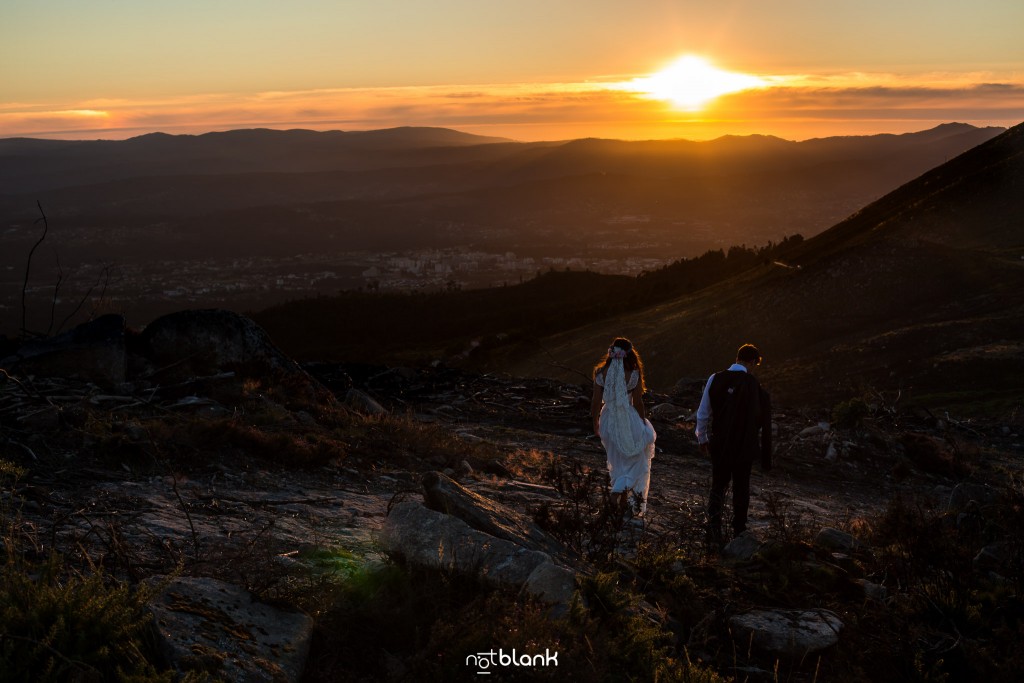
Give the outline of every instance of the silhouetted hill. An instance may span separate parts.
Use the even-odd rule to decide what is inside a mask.
[[[566,367],[585,368],[605,341],[618,333],[631,336],[648,355],[650,376],[655,385],[670,385],[681,377],[703,377],[728,363],[738,344],[751,340],[761,345],[768,361],[762,370],[770,385],[793,402],[813,395],[848,396],[869,390],[900,389],[926,401],[1003,400],[1019,407],[1024,366],[1024,251],[1020,218],[1024,213],[1024,128],[1023,124],[912,181],[820,235],[795,247],[784,265],[766,264],[688,297],[543,339],[544,357],[518,349],[491,361],[492,366],[529,374],[551,373],[551,359]]]
[[[650,216],[659,231],[671,233],[673,221],[714,222],[723,245],[741,242],[736,235],[749,231],[748,242],[761,242],[793,232],[815,233],[905,181],[998,133],[998,129],[958,127],[897,136],[872,136],[793,142],[763,136],[727,137],[703,143],[680,140],[632,142],[587,139],[560,143],[510,143],[444,129],[402,128],[367,132],[242,130],[193,136],[153,134],[121,141],[0,140],[0,211],[12,220],[34,216],[36,199],[78,224],[97,224],[109,214],[133,216],[133,222],[172,222],[205,211],[258,206],[289,206],[363,199],[417,198],[427,204],[447,201],[445,195],[465,193],[458,201],[501,221],[505,211],[493,212],[492,195],[499,192],[510,204],[534,203],[545,195],[560,203],[557,183],[579,188],[591,199],[607,196],[606,176],[612,175],[647,190],[634,201],[597,202],[589,213],[571,205],[554,208],[572,228],[628,211]],[[782,231],[764,216],[789,205],[794,227]]]
[[[30,192],[38,193],[62,187],[141,177],[190,174],[212,175],[263,172],[285,172],[294,173],[377,168],[414,163],[420,151],[438,148],[451,148],[509,142],[501,138],[478,136],[447,129],[404,127],[369,131],[330,131],[250,129],[192,135],[147,134],[121,141],[63,141],[20,138],[0,139],[0,186],[3,194]]]

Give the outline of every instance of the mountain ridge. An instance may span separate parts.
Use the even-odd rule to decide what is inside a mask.
[[[1019,217],[1024,211],[1024,123],[903,186],[830,229],[794,248],[786,268],[770,263],[680,300],[610,321],[603,321],[541,341],[544,357],[516,350],[485,366],[505,365],[510,372],[534,375],[551,371],[552,364],[584,369],[601,340],[620,334],[634,337],[639,349],[654,351],[649,367],[653,383],[664,386],[683,376],[700,376],[728,362],[736,347],[747,340],[759,343],[770,361],[762,370],[768,381],[795,399],[821,381],[833,387],[832,395],[862,391],[870,385],[938,391],[944,386],[943,376],[969,376],[968,365],[994,389],[1012,391],[1005,374],[1024,369],[1019,360],[993,366],[976,353],[970,363],[952,363],[953,352],[978,348],[999,341],[1024,339],[1024,246],[1020,241]],[[927,328],[935,336],[922,345],[918,331]],[[856,373],[841,366],[855,356]],[[935,226],[936,239],[929,239],[928,226]],[[969,390],[954,384],[948,390]],[[842,351],[842,359],[828,356]]]

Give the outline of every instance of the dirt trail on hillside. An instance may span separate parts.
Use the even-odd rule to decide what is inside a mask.
[[[803,525],[816,529],[827,526],[847,527],[854,521],[877,515],[898,492],[907,495],[942,493],[956,483],[946,477],[921,471],[901,472],[897,441],[908,425],[883,425],[852,432],[838,432],[818,418],[797,412],[776,411],[774,417],[775,468],[768,474],[753,466],[750,526],[756,533],[772,524]],[[407,386],[401,402],[391,404],[395,410],[403,406],[418,419],[444,424],[465,439],[482,442],[506,453],[548,453],[567,468],[576,463],[602,471],[605,467],[605,452],[591,429],[588,388],[541,379],[516,379],[486,376],[453,376],[449,381],[416,391]],[[648,406],[658,436],[649,497],[649,529],[655,533],[677,531],[682,519],[703,514],[710,485],[711,465],[697,450],[692,417],[699,399],[699,390],[692,396],[649,395]],[[462,476],[463,484],[499,499],[505,494],[504,478],[476,473]],[[366,388],[387,403],[387,390],[371,381]]]

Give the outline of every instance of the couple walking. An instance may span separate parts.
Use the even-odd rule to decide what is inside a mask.
[[[736,536],[746,531],[751,468],[759,455],[764,471],[771,470],[771,409],[769,396],[752,373],[762,360],[759,349],[745,343],[737,352],[736,362],[727,369],[712,375],[706,382],[696,418],[696,435],[701,452],[712,459],[712,479],[708,510],[708,536],[710,541],[720,544],[723,506],[726,492],[731,482],[733,487],[733,531]],[[595,430],[606,450],[613,502],[623,509],[631,501],[634,512],[641,517],[646,510],[651,464],[654,454],[656,434],[649,420],[642,399],[645,388],[642,360],[629,340],[617,337],[609,348],[605,357],[594,369],[594,390],[590,406]]]

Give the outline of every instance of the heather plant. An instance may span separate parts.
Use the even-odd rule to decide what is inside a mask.
[[[1014,680],[1024,663],[1024,649],[1019,642],[1024,609],[1019,596],[1021,585],[1021,527],[1024,498],[1016,482],[1011,482],[985,502],[972,501],[964,511],[937,509],[924,500],[898,495],[874,523],[872,539],[878,553],[876,571],[900,591],[900,599],[893,603],[893,628],[902,631],[900,661],[905,663],[907,680]],[[989,548],[991,565],[980,559]]]
[[[535,521],[574,552],[592,562],[607,563],[615,553],[622,536],[622,512],[612,504],[606,471],[588,467],[576,462],[567,465],[551,458],[544,478],[561,494],[562,500],[557,503],[540,505],[534,515]]]
[[[478,676],[472,657],[489,652],[543,654],[556,657],[557,666],[506,667],[500,670],[500,680],[650,680],[710,683],[722,680],[717,674],[690,662],[686,655],[676,656],[673,636],[637,611],[638,596],[620,587],[617,575],[608,572],[581,580],[580,592],[568,609],[557,613],[551,607],[507,590],[495,589],[473,579],[387,563],[367,565],[345,579],[320,615],[307,679],[311,681],[344,681],[393,679],[416,680],[471,680]]]
[[[836,427],[850,429],[861,426],[863,422],[871,413],[870,407],[862,398],[854,398],[838,403],[833,407],[831,416],[832,422]]]
[[[156,659],[152,628],[152,617],[146,606],[154,589],[134,588],[114,579],[100,568],[90,564],[81,570],[71,567],[54,552],[42,560],[34,560],[25,552],[15,486],[26,471],[5,461],[0,461],[0,484],[6,489],[0,514],[0,677],[4,681],[34,683],[66,681],[116,681],[136,683],[211,680],[204,675],[190,674],[181,679],[172,671],[161,671],[152,663]]]

